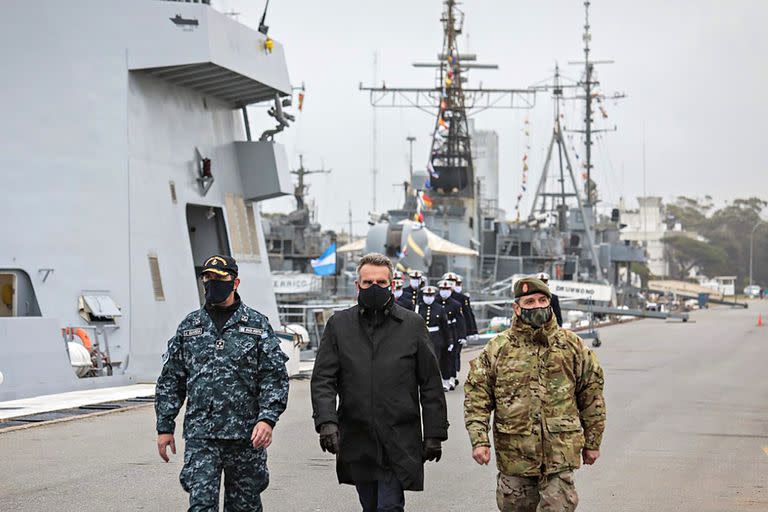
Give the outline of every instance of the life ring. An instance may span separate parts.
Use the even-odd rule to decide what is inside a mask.
[[[73,335],[77,336],[80,340],[83,346],[90,352],[92,351],[93,347],[92,341],[87,333],[84,329],[79,327],[77,328],[68,327],[64,329],[65,334],[69,335]]]
[[[92,351],[93,345],[91,340],[89,336],[85,330],[79,327],[75,330],[74,334],[79,337],[84,347],[90,352]]]

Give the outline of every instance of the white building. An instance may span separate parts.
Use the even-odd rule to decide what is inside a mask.
[[[638,197],[639,208],[635,210],[626,210],[622,205],[621,210],[621,223],[627,226],[621,230],[621,240],[640,243],[645,247],[650,271],[656,276],[669,276],[669,264],[666,258],[666,252],[663,240],[668,231],[665,221],[662,197]]]
[[[482,199],[494,207],[498,207],[499,173],[499,140],[497,132],[490,130],[476,130],[472,119],[469,126],[471,141],[471,148],[475,173],[475,179],[481,179]]]

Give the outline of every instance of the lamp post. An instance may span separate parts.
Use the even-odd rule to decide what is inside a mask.
[[[409,155],[409,173],[411,184],[413,180],[413,143],[416,139],[417,138],[413,136],[409,136],[405,138],[409,143],[410,148]]]
[[[761,224],[765,222],[765,221],[761,219],[753,226],[750,237],[750,249],[749,272],[749,286],[753,286],[753,257],[754,235],[756,230]]]

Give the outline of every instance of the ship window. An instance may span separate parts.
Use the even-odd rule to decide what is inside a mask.
[[[39,307],[29,275],[25,271],[18,269],[0,269],[0,318],[5,317],[16,317],[41,316]]]
[[[17,300],[16,291],[17,287],[15,275],[10,273],[4,274],[0,274],[0,317],[4,317],[17,316]]]
[[[256,226],[253,208],[250,202],[247,207],[242,196],[231,194],[225,194],[225,205],[231,240],[232,245],[233,257],[238,260],[245,261],[259,261],[258,231]]]
[[[173,203],[176,204],[177,202],[177,196],[175,182],[170,180],[169,184],[171,197]]]
[[[162,282],[159,265],[158,256],[149,254],[148,258],[153,290],[154,296],[156,301],[164,301],[165,297]]]

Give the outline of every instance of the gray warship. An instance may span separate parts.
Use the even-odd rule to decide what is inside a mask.
[[[5,10],[0,46],[5,49],[0,102],[6,121],[0,128],[0,163],[3,169],[0,280],[5,304],[0,310],[0,401],[68,391],[155,381],[167,341],[184,315],[202,305],[197,266],[211,253],[231,254],[239,261],[243,300],[268,315],[275,330],[280,330],[262,224],[256,203],[292,192],[285,148],[275,140],[290,123],[291,85],[283,46],[269,37],[265,23],[253,30],[203,2],[148,0],[44,0],[35,3],[17,2]],[[266,103],[270,109],[257,109],[253,125],[265,128],[258,140],[252,140],[247,105]],[[298,349],[287,334],[282,347],[290,355],[289,372],[298,372]]]
[[[544,272],[550,273],[556,291],[566,297],[593,300],[614,305],[618,302],[615,290],[621,288],[620,300],[631,296],[631,265],[647,260],[643,247],[620,240],[622,226],[618,208],[605,217],[597,214],[597,188],[592,176],[591,148],[595,134],[605,130],[595,126],[594,114],[605,99],[618,99],[624,95],[607,95],[600,90],[594,65],[605,62],[592,60],[590,53],[589,1],[585,1],[584,61],[575,63],[584,67],[582,78],[574,84],[564,84],[557,69],[552,83],[517,89],[469,87],[467,74],[473,69],[495,69],[497,65],[477,63],[477,55],[460,52],[457,38],[463,31],[464,14],[453,0],[445,0],[440,20],[443,25],[443,47],[435,63],[414,63],[415,67],[435,69],[436,85],[431,88],[378,86],[359,87],[369,93],[372,107],[433,109],[436,113],[434,130],[425,171],[412,171],[402,208],[376,216],[367,236],[366,250],[377,250],[397,259],[401,268],[427,269],[433,279],[448,271],[464,274],[471,288],[488,297],[508,297],[518,276]],[[554,106],[552,136],[529,214],[507,219],[506,213],[498,208],[498,164],[476,168],[479,153],[496,150],[496,143],[489,143],[487,134],[473,130],[468,120],[469,112],[495,108],[533,108],[537,94],[551,92]],[[563,100],[576,100],[584,103],[585,123],[583,128],[568,130],[561,125],[560,106]],[[582,185],[576,177],[577,169],[565,141],[565,132],[582,134],[584,138],[585,158],[579,162],[586,176]],[[434,254],[428,236],[421,231],[434,233],[472,251],[474,255]],[[477,136],[484,149],[478,153],[474,140]],[[626,284],[620,282],[620,270],[625,270]]]

